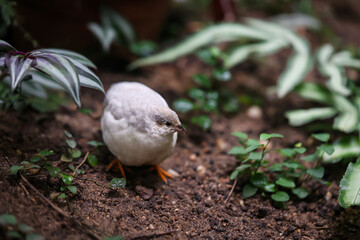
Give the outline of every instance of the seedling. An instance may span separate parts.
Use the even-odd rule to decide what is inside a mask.
[[[36,234],[34,232],[34,228],[25,224],[19,224],[15,216],[11,214],[3,214],[1,215],[0,216],[0,227],[1,227],[5,228],[6,236],[10,239],[32,239],[41,240],[45,239],[42,235]]]
[[[87,160],[90,166],[93,167],[97,166],[98,164],[98,159],[96,155],[89,152]],[[94,147],[91,151],[92,152],[100,153],[99,152],[99,148],[100,146],[104,146],[104,143],[93,140],[94,141],[89,141],[88,144]]]
[[[221,88],[222,84],[231,80],[231,73],[223,67],[223,62],[226,56],[219,48],[211,47],[211,48],[203,50],[198,53],[198,57],[213,68],[211,76],[207,76],[203,74],[197,74],[193,76],[194,83],[198,83],[199,87],[190,89],[188,95],[191,100],[187,99],[179,99],[173,102],[173,106],[176,111],[184,113],[191,112],[195,112],[195,116],[191,117],[191,123],[200,127],[205,131],[211,128],[211,120],[208,116],[203,114],[212,112],[219,113],[220,111],[232,113],[238,111],[239,106],[238,101],[234,95],[229,90]]]
[[[101,44],[104,52],[108,52],[112,44],[117,43],[123,46],[135,55],[143,57],[147,56],[154,52],[156,48],[156,44],[152,42],[148,41],[138,41],[136,38],[135,33],[131,24],[122,16],[118,13],[107,7],[103,7],[101,10],[101,24],[95,23],[93,22],[88,25],[89,30],[94,34]]]
[[[327,143],[329,139],[329,134],[313,134],[314,138],[324,143],[318,146],[315,153],[304,157],[300,157],[306,152],[306,148],[302,147],[302,143],[297,143],[293,148],[273,149],[267,149],[272,138],[283,138],[282,134],[270,134],[264,133],[260,134],[260,142],[266,142],[261,144],[257,139],[248,138],[247,134],[241,132],[237,132],[232,134],[237,137],[241,146],[233,147],[228,153],[236,156],[240,164],[232,173],[229,179],[234,180],[239,177],[248,177],[248,182],[244,187],[242,193],[242,198],[248,198],[254,196],[257,192],[261,191],[263,196],[271,198],[277,205],[284,206],[284,203],[290,200],[289,191],[301,199],[306,198],[309,193],[305,186],[306,181],[313,179],[323,183],[324,168],[320,165],[320,161],[324,153],[332,154],[333,150],[332,146]],[[271,164],[266,159],[266,154],[272,151],[278,151],[283,157],[283,161]],[[317,161],[314,168],[306,168],[299,159],[306,161]]]
[[[67,131],[64,132],[64,133],[66,137],[66,143],[68,147],[68,148],[65,154],[62,154],[60,159],[64,162],[71,162],[74,158],[78,158],[81,156],[81,152],[80,150],[76,148],[77,144],[76,142],[73,138],[72,134]]]

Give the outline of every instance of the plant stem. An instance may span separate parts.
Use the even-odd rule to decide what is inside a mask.
[[[270,142],[270,138],[262,150],[262,155],[258,165],[255,171],[256,174],[259,168],[260,168],[265,155],[265,151]]]

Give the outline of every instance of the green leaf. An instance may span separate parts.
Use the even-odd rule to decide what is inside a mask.
[[[324,107],[320,108],[302,109],[288,111],[285,113],[285,117],[289,120],[289,124],[292,126],[301,126],[316,120],[323,120],[328,119],[336,115],[337,111],[333,108],[329,107]]]
[[[173,108],[177,111],[183,113],[185,113],[194,109],[195,107],[193,103],[190,100],[186,99],[179,99],[173,102]]]
[[[179,44],[164,51],[148,57],[140,59],[134,62],[130,65],[130,69],[133,69],[142,66],[172,61],[180,57],[194,52],[201,47],[206,46],[212,43],[216,43],[221,42],[238,40],[242,38],[267,39],[268,35],[262,31],[256,30],[254,28],[250,27],[240,24],[223,23],[208,27],[194,34],[190,37],[180,43]]]
[[[17,220],[15,216],[11,214],[4,214],[0,215],[0,225],[15,225],[17,224]]]
[[[319,84],[313,83],[303,83],[296,87],[295,92],[296,92],[302,97],[308,100],[314,101],[319,103],[328,104],[332,101],[332,97],[333,93],[331,93],[328,89],[324,87]]]
[[[345,208],[355,205],[360,205],[360,183],[359,185],[360,179],[360,162],[358,159],[357,163],[354,163],[350,162],[344,175],[341,181],[340,180],[339,200],[339,205]]]
[[[31,233],[32,234],[27,234],[25,240],[45,240],[45,239],[42,235]]]
[[[312,168],[306,169],[308,170],[306,172],[310,175],[315,178],[318,178],[319,179],[323,177],[325,169],[322,167],[318,167],[316,168]]]
[[[80,84],[79,80],[79,76],[75,67],[73,63],[67,58],[60,55],[43,53],[36,53],[36,65],[33,67],[36,69],[43,72],[52,78],[68,92],[75,102],[79,107],[81,106],[79,93]]]
[[[33,60],[34,59],[25,57],[22,53],[17,55],[13,55],[8,58],[8,62],[9,66],[8,66],[11,79],[11,90],[14,91],[27,74],[29,69],[30,69],[32,62],[33,64]]]
[[[24,168],[24,166],[14,165],[10,168],[10,172],[12,175],[16,175],[19,171],[20,170]]]
[[[257,149],[259,146],[257,145],[251,145],[245,149],[246,153],[252,152],[252,151]]]
[[[246,143],[247,146],[255,146],[259,147],[260,145],[260,143],[255,139],[248,139]]]
[[[26,233],[34,231],[34,228],[25,224],[19,224],[18,227],[21,232]]]
[[[191,118],[191,122],[196,125],[200,126],[204,131],[209,130],[211,127],[211,119],[208,117],[204,115],[196,117],[193,117]]]
[[[236,179],[239,173],[239,171],[237,167],[231,174],[230,176],[230,180],[232,180]]]
[[[192,77],[195,82],[201,86],[206,88],[209,89],[211,88],[212,84],[209,78],[206,76],[202,74],[195,74],[197,75],[193,75]]]
[[[248,135],[246,133],[240,132],[233,132],[231,135],[235,136],[242,140],[247,140],[248,139]]]
[[[250,177],[250,181],[254,186],[262,188],[266,185],[268,184],[267,179],[267,177],[263,174],[265,173],[258,172],[256,173]]]
[[[110,187],[120,189],[125,187],[126,183],[126,179],[122,178],[113,178],[110,182]]]
[[[123,240],[123,237],[121,236],[115,236],[111,237],[105,237],[101,240]]]
[[[60,158],[61,161],[66,162],[71,162],[73,160],[73,156],[72,158],[71,154],[67,153],[68,154],[62,154]]]
[[[77,192],[77,188],[74,186],[67,186],[67,189],[74,194],[78,193]]]
[[[356,136],[348,136],[341,138],[336,141],[333,143],[334,151],[331,155],[329,155],[325,153],[323,157],[323,161],[326,163],[334,163],[339,161],[344,158],[354,157],[358,157],[360,154],[360,145],[359,138]]]
[[[143,57],[149,56],[150,55],[155,52],[156,48],[157,50],[157,46],[154,42],[148,41],[139,41],[131,44],[130,48],[131,52],[138,56]]]
[[[280,177],[276,182],[276,184],[281,186],[283,187],[290,188],[294,188],[296,186],[294,181],[291,179],[283,177]]]
[[[89,154],[87,160],[90,166],[93,167],[97,166],[98,164],[98,159],[95,155],[91,154]]]
[[[297,147],[292,150],[296,151],[298,154],[302,154],[306,152],[306,148],[304,147]]]
[[[201,89],[197,88],[193,88],[191,89],[190,89],[188,93],[189,97],[190,97],[196,100],[200,100],[205,98],[205,92]]]
[[[274,201],[281,202],[285,202],[289,200],[290,198],[288,194],[286,192],[282,191],[279,191],[271,195],[271,197]]]
[[[292,189],[292,193],[296,195],[301,199],[303,199],[307,197],[309,193],[305,188],[301,187],[297,188]]]
[[[21,239],[21,237],[22,237],[20,233],[14,230],[9,230],[11,231],[8,231],[6,235],[8,235],[6,236],[12,239]]]
[[[333,146],[329,144],[323,144],[319,146],[318,145],[317,149],[324,152],[329,155],[333,154],[335,150]]]
[[[72,139],[66,139],[66,141],[67,145],[71,148],[75,148],[77,145],[76,141]]]
[[[267,184],[263,186],[263,189],[268,192],[275,192],[276,190],[276,188],[275,184],[271,183],[267,183]]]
[[[100,142],[93,140],[91,141],[89,141],[88,144],[96,147],[102,146],[106,145],[102,142]]]
[[[88,24],[88,28],[96,37],[99,41],[102,47],[103,51],[107,52],[110,50],[111,44],[115,41],[116,37],[116,33],[114,29],[107,26],[105,27],[93,22]]]
[[[218,107],[218,100],[216,99],[207,99],[201,106],[202,109],[207,112],[216,111]]]
[[[79,158],[81,155],[81,151],[77,149],[70,149],[69,152],[72,158]]]
[[[342,131],[346,133],[349,133],[358,130],[359,118],[360,118],[359,113],[357,107],[353,102],[346,98],[340,95],[334,95],[333,98],[333,103],[336,109],[340,112],[339,116],[334,119],[334,128]]]
[[[295,155],[296,155],[296,151],[294,149],[288,148],[283,148],[285,149],[281,149],[279,150],[280,154],[286,157],[291,157]]]
[[[31,156],[30,159],[31,162],[34,163],[44,159],[44,157],[43,156],[39,156],[35,155],[36,156]]]
[[[273,138],[283,138],[283,135],[275,133],[269,134],[265,133],[261,133],[260,136],[260,140],[263,141]]]
[[[82,108],[78,109],[78,111],[84,114],[90,115],[91,113],[92,115],[93,110],[92,110],[88,108],[80,107]]]
[[[5,53],[3,52],[13,51],[17,51],[13,46],[6,42],[2,40],[0,40],[0,52],[1,52]]]
[[[237,155],[244,155],[248,153],[244,148],[240,146],[235,146],[237,147],[233,147],[228,153],[230,154]]]
[[[250,184],[246,184],[243,189],[242,192],[242,198],[245,199],[251,197],[255,195],[258,189],[258,187],[256,187]]]
[[[257,160],[261,160],[262,158],[262,153],[256,152],[250,152],[249,157],[248,155],[248,159],[255,160],[255,161]]]
[[[222,82],[230,81],[232,76],[230,72],[231,71],[229,71],[225,69],[219,68],[217,68],[213,70],[213,74],[216,80],[217,79],[219,81],[224,81]]]
[[[73,176],[62,173],[61,172],[61,176],[63,181],[66,185],[70,185],[73,179]]]
[[[48,165],[44,167],[46,168],[44,169],[47,169],[50,175],[55,178],[59,175],[60,171],[61,171],[60,168],[56,167],[53,167],[49,165]]]
[[[300,169],[304,167],[298,162],[285,162],[282,164],[288,168],[293,169]]]
[[[67,195],[65,193],[61,193],[58,197],[60,199],[67,198]]]
[[[330,134],[328,133],[319,133],[315,134],[312,134],[312,138],[313,137],[318,140],[322,142],[328,142],[330,138]]]
[[[310,162],[314,161],[318,159],[318,154],[316,153],[312,154],[311,154],[301,158],[302,160]]]
[[[268,169],[269,171],[274,172],[281,172],[283,169],[283,165],[279,163],[275,163],[275,164],[270,165]]]
[[[50,156],[55,154],[53,150],[42,150],[44,151],[40,151],[39,154],[40,155],[45,157]]]
[[[72,136],[73,135],[69,132],[65,130],[64,133],[68,138],[71,138]]]

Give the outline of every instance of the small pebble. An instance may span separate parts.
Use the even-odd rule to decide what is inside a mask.
[[[192,153],[194,154],[191,154],[189,158],[191,158],[189,159],[193,161],[196,160],[197,157],[196,154]]]
[[[154,192],[153,189],[147,188],[143,186],[139,185],[138,184],[135,188],[135,190],[144,200],[148,200],[152,197]]]
[[[257,119],[261,119],[263,115],[262,109],[258,106],[254,105],[254,106],[249,107],[247,111],[247,115],[251,118]]]
[[[180,176],[179,173],[172,169],[168,169],[170,170],[166,171],[174,177],[179,177]]]
[[[199,165],[196,169],[197,173],[200,175],[204,175],[206,171],[206,169],[203,165]]]

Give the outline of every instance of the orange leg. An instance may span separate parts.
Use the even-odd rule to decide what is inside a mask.
[[[166,177],[171,178],[172,178],[172,175],[164,170],[164,169],[161,168],[160,165],[155,165],[155,168],[158,174],[162,180],[166,183],[167,181]]]
[[[108,165],[107,170],[108,172],[112,167],[113,165],[117,164],[117,166],[118,166],[123,177],[126,179],[126,177],[124,169],[120,161],[116,158]]]

